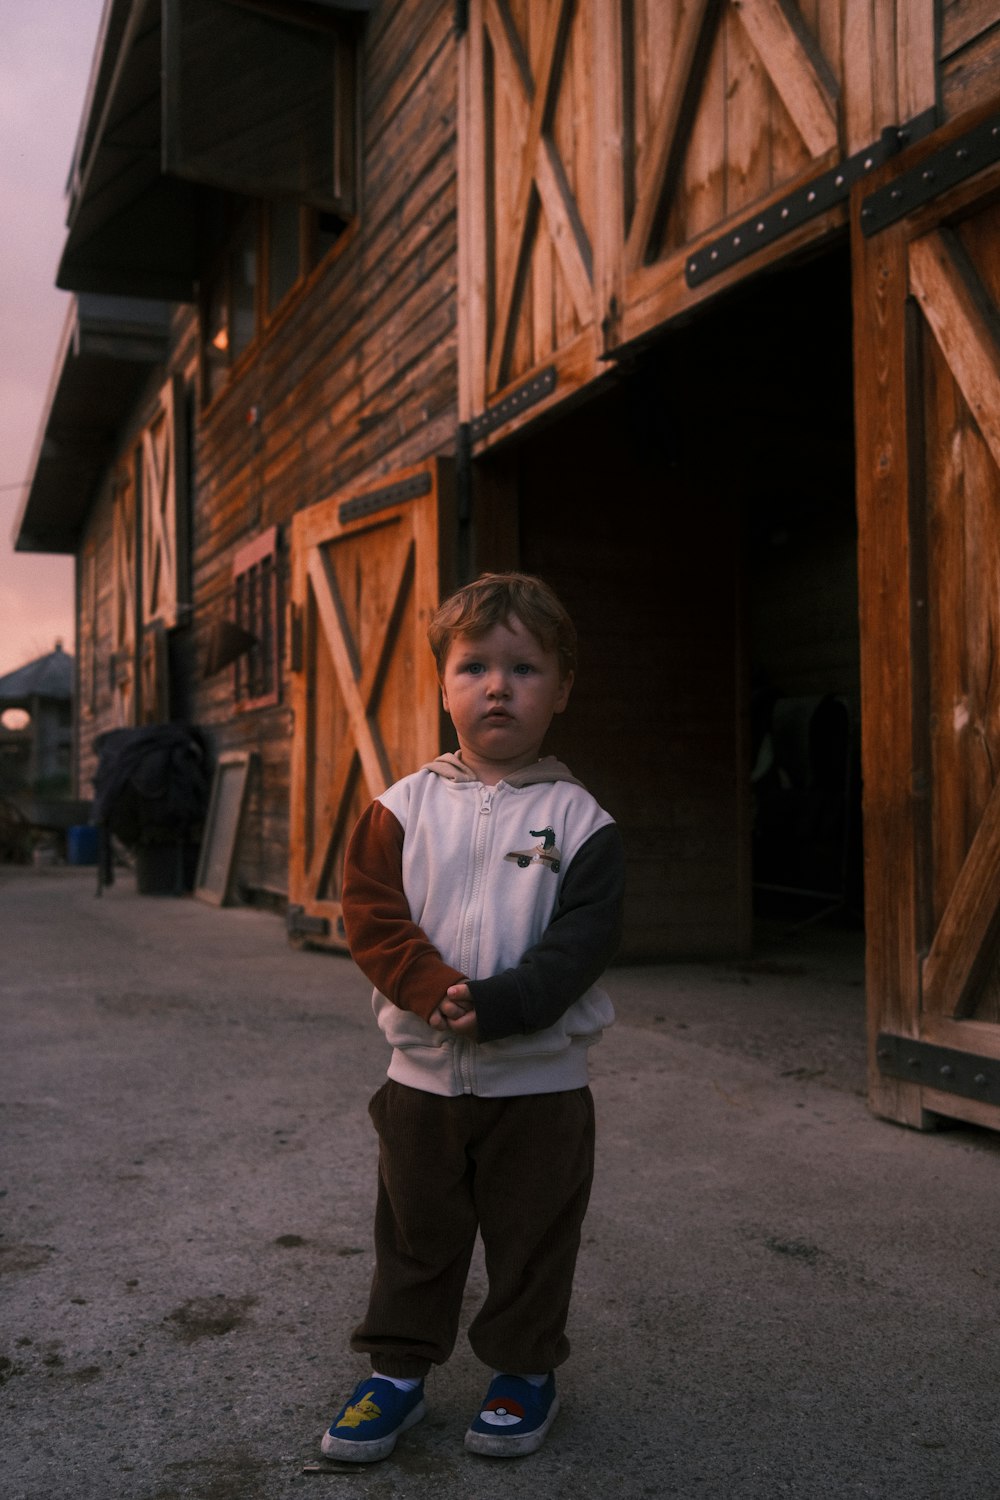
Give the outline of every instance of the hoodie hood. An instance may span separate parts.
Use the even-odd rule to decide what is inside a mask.
[[[578,786],[582,785],[555,756],[547,756],[501,779],[505,784],[515,788],[542,783],[567,782]],[[459,783],[479,784],[479,779],[462,760],[458,752],[449,752],[434,759],[421,768],[449,781]]]

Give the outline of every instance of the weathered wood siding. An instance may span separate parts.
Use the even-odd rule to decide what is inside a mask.
[[[941,7],[939,65],[939,88],[944,118],[948,119],[997,97],[1000,74],[1000,7],[995,0],[943,0]]]

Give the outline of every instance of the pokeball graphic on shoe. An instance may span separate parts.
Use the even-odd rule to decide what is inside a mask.
[[[554,1376],[551,1372],[540,1386],[522,1377],[501,1373],[494,1376],[479,1412],[466,1433],[464,1446],[471,1452],[492,1457],[517,1457],[535,1452],[541,1445],[559,1409],[559,1399],[556,1393]]]
[[[516,1401],[509,1397],[500,1397],[487,1402],[480,1412],[480,1420],[490,1426],[501,1427],[507,1427],[515,1425],[523,1421],[525,1417],[525,1409]]]

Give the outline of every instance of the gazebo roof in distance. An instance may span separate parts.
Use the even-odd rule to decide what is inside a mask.
[[[70,700],[73,690],[73,657],[63,650],[61,642],[57,642],[55,650],[0,677],[0,708],[26,705],[33,699],[41,698]]]

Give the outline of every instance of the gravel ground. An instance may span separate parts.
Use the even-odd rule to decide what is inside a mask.
[[[364,981],[346,958],[288,948],[280,919],[268,913],[137,894],[127,876],[97,900],[90,870],[0,868],[0,936],[6,957],[0,1030],[0,1413],[3,1500],[279,1500],[280,1496],[572,1500],[603,1496],[823,1500],[998,1500],[1000,1465],[996,1418],[1000,1137],[960,1128],[922,1136],[873,1119],[863,1101],[863,992],[858,934],[819,927],[773,937],[753,962],[614,970],[608,978],[621,1018],[593,1054],[600,1156],[572,1320],[573,1355],[559,1376],[564,1408],[539,1455],[508,1462],[466,1456],[461,1438],[486,1382],[465,1341],[428,1383],[429,1414],[386,1462],[366,1468],[317,1465],[319,1434],[364,1367],[345,1347],[368,1290],[375,1150],[365,1106],[386,1068]],[[469,1282],[469,1317],[484,1286],[478,1257]]]

